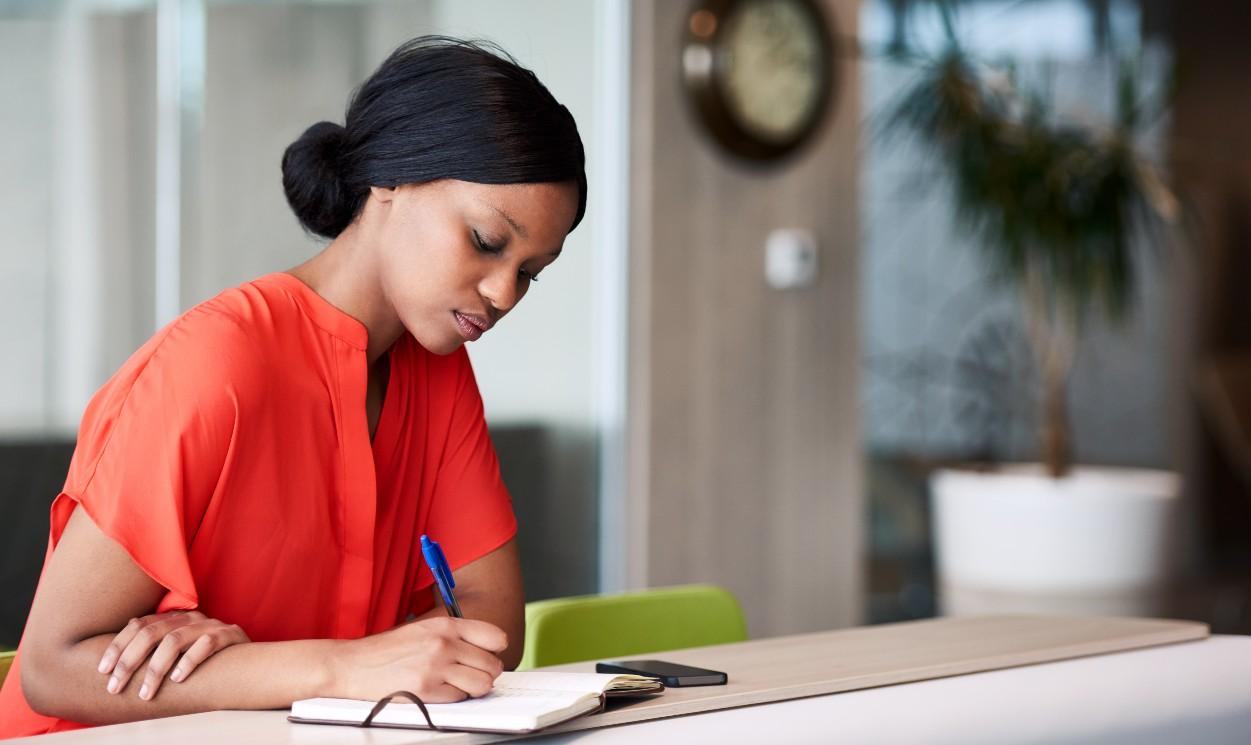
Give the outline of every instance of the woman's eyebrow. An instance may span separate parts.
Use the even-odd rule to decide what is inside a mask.
[[[528,238],[526,229],[518,223],[509,215],[501,209],[490,203],[483,200],[478,200],[482,204],[490,208],[499,214],[511,225],[515,232],[523,238]]]

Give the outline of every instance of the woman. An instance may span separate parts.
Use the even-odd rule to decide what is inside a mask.
[[[283,156],[283,187],[305,229],[333,240],[319,255],[290,271],[258,278],[197,306],[156,334],[95,394],[84,415],[65,489],[52,504],[49,550],[16,661],[0,693],[0,738],[216,709],[270,709],[315,696],[373,699],[403,688],[432,703],[482,695],[521,655],[523,604],[511,501],[501,481],[464,342],[476,340],[511,310],[557,255],[586,208],[584,153],[574,120],[530,72],[477,44],[424,36],[397,49],[354,95],[343,126],[321,121],[308,129]],[[451,619],[437,604],[417,539],[424,532],[442,544],[454,571],[464,619]]]

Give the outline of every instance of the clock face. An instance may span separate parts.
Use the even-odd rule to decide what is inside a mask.
[[[768,141],[785,142],[793,138],[812,119],[821,100],[822,87],[825,83],[823,37],[808,10],[795,2],[786,0],[755,0],[741,5],[726,20],[718,63],[723,66],[723,86],[727,104],[742,126],[755,136]]]
[[[687,20],[687,37],[681,58],[687,94],[708,132],[731,154],[758,161],[777,160],[795,150],[817,130],[833,93],[832,59],[833,43],[829,25],[816,0],[699,0]]]

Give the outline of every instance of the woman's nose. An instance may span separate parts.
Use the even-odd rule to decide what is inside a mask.
[[[519,299],[519,290],[518,273],[516,269],[509,267],[503,267],[486,275],[480,285],[480,294],[501,314],[509,312]]]

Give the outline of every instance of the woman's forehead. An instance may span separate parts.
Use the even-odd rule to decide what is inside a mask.
[[[523,239],[549,242],[558,241],[567,233],[577,207],[577,185],[572,181],[561,183],[487,184],[459,181],[452,181],[444,186],[445,193],[503,222],[506,229]]]

